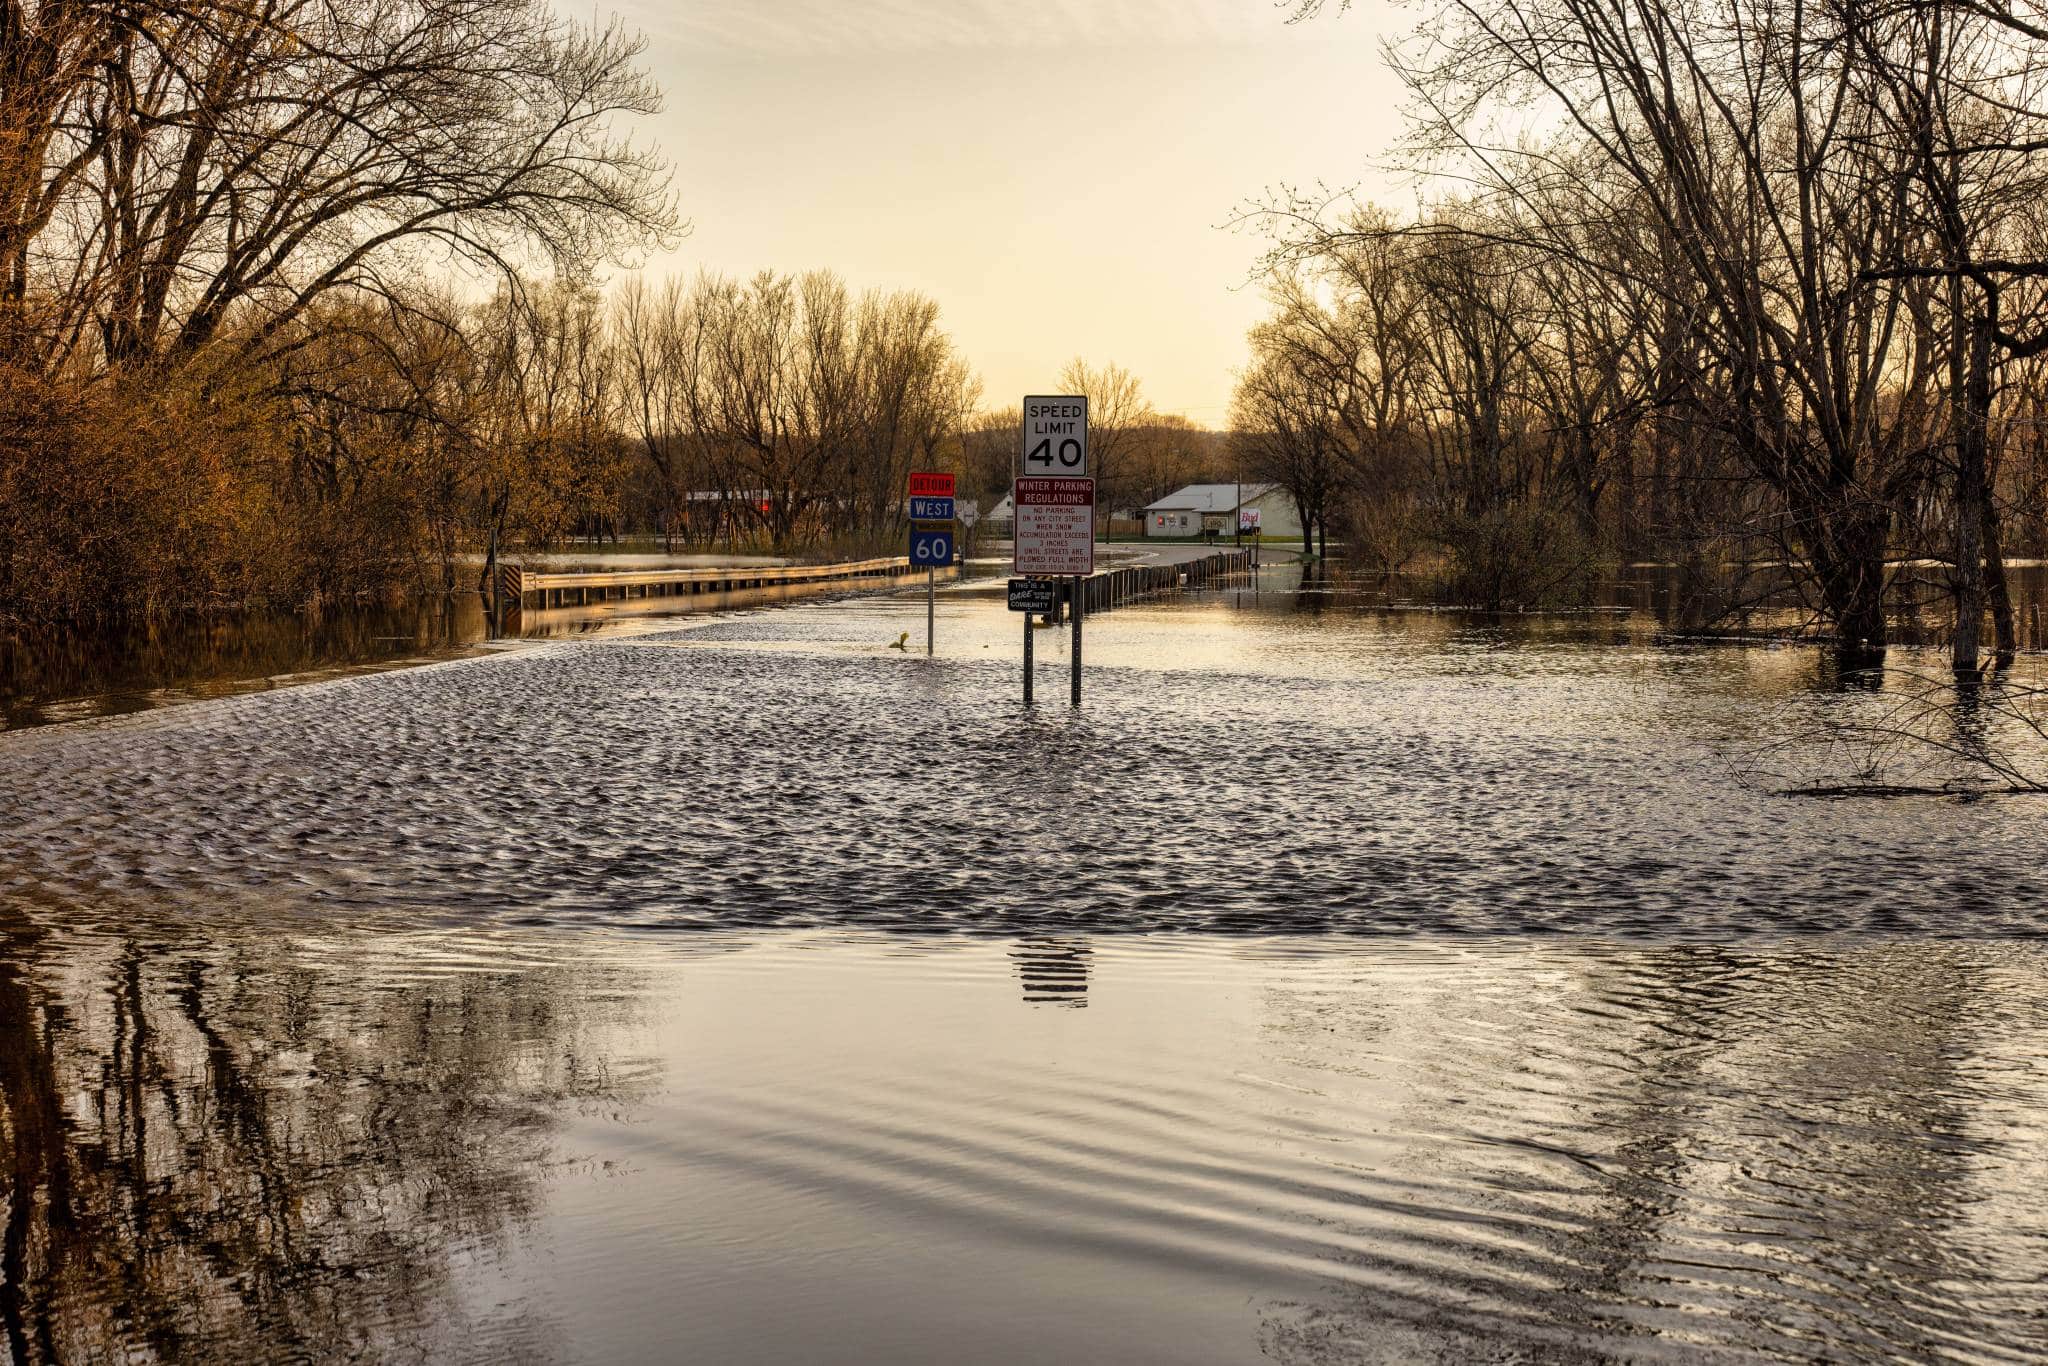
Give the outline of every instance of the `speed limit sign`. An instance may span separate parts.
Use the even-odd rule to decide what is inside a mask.
[[[1077,396],[1026,396],[1023,401],[1022,441],[1023,459],[1021,474],[1029,476],[1087,477],[1088,471],[1087,397]]]

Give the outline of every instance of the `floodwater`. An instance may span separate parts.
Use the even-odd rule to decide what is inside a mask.
[[[0,1161],[8,1175],[0,1249],[0,1324],[15,1359],[753,1361],[2040,1360],[2048,1350],[2048,798],[1788,798],[1770,774],[1838,762],[1834,731],[1895,712],[1912,681],[1844,685],[1817,651],[1688,647],[1619,614],[1501,620],[1356,608],[1272,569],[1254,586],[1134,606],[1087,623],[1087,705],[1064,706],[1066,632],[1039,632],[1039,706],[1018,702],[1021,623],[994,600],[942,595],[937,657],[921,655],[922,599],[861,599],[627,630],[0,737]],[[1994,708],[1980,726],[2016,764],[2044,767],[2039,737]]]
[[[486,616],[480,597],[427,598],[399,607],[373,607],[323,613],[265,612],[147,622],[128,629],[91,632],[39,627],[0,632],[0,730],[129,713],[388,668],[401,668],[469,653],[487,638]]]
[[[847,594],[847,585],[798,583],[747,587],[666,599],[617,601],[567,609],[508,611],[505,637],[494,637],[483,596],[469,593],[427,596],[394,604],[343,607],[304,613],[260,611],[156,620],[83,632],[47,626],[0,630],[0,731],[132,713],[209,699],[475,655],[520,639],[586,635],[635,619],[729,610]],[[701,568],[725,565],[780,565],[788,562],[764,556],[616,555],[592,565],[584,555],[528,556],[528,563],[567,568]]]

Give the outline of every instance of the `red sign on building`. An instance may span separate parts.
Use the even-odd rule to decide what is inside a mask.
[[[955,493],[955,477],[952,473],[914,472],[909,475],[909,497],[953,497]]]

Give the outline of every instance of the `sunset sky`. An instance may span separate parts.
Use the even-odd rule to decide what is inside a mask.
[[[1049,390],[1066,360],[1115,361],[1137,374],[1154,406],[1219,426],[1261,297],[1246,281],[1264,243],[1221,227],[1236,206],[1283,184],[1364,185],[1375,196],[1414,194],[1374,168],[1395,132],[1397,89],[1378,58],[1378,40],[1406,20],[1382,0],[1292,26],[1268,0],[614,0],[623,19],[648,37],[647,66],[667,90],[668,109],[646,129],[669,155],[692,234],[677,251],[649,261],[652,272],[835,269],[855,285],[918,289],[940,302],[947,328],[984,380],[991,407]]]

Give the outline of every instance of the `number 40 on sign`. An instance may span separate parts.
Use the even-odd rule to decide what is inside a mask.
[[[1087,401],[1085,395],[1063,396],[1026,396],[1024,400],[1023,439],[1023,474],[1028,475],[1058,474],[1063,476],[1082,477],[1088,474]]]

